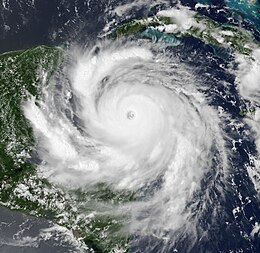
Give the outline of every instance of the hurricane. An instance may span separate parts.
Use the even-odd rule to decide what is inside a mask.
[[[163,239],[179,231],[190,234],[194,238],[198,238],[198,218],[211,206],[213,214],[219,206],[209,198],[212,187],[219,188],[220,196],[223,189],[218,182],[220,177],[224,181],[227,168],[227,160],[223,134],[216,111],[208,105],[208,100],[200,88],[205,80],[195,75],[193,70],[178,57],[172,55],[165,45],[155,45],[149,42],[144,42],[137,45],[128,41],[104,41],[84,51],[74,49],[63,69],[48,88],[43,89],[43,101],[36,101],[34,97],[24,105],[25,116],[32,122],[38,142],[37,152],[41,161],[38,168],[39,173],[55,184],[67,189],[76,189],[80,187],[87,191],[94,188],[101,183],[107,185],[116,191],[132,192],[136,195],[133,201],[105,207],[95,203],[96,212],[116,214],[127,216],[123,230],[143,236],[155,236]]]
[[[260,248],[260,79],[260,34],[259,3],[255,1],[189,1],[141,0],[85,1],[55,1],[51,4],[38,0],[13,3],[4,2],[0,17],[4,25],[0,30],[1,50],[0,61],[0,218],[0,248],[9,251],[45,251],[114,253],[258,253]]]

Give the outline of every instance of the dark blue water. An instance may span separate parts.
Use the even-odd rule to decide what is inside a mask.
[[[35,0],[33,6],[31,0],[18,0],[12,1],[7,6],[7,10],[0,4],[0,52],[23,49],[42,44],[52,46],[64,44],[77,44],[82,46],[96,41],[97,36],[104,27],[105,23],[111,20],[109,16],[109,8],[130,2],[126,0],[77,0],[73,1],[67,0],[55,0],[51,1],[39,0]],[[130,19],[144,17],[155,14],[159,9],[168,7],[175,4],[176,0],[169,0],[167,4],[163,4],[154,6],[147,6],[142,9],[138,8],[134,8],[120,18],[118,16],[118,22],[124,22]]]
[[[201,216],[199,236],[195,244],[191,246],[193,239],[184,234],[174,235],[177,239],[174,244],[165,242],[152,237],[141,237],[137,235],[132,237],[132,247],[130,252],[145,252],[149,253],[172,252],[177,249],[179,253],[185,253],[189,250],[195,253],[243,252],[260,253],[260,239],[258,235],[249,236],[256,222],[260,222],[260,204],[257,198],[257,193],[249,177],[245,166],[250,163],[249,154],[256,155],[256,149],[254,139],[246,134],[246,130],[251,129],[245,124],[239,127],[235,125],[243,120],[239,113],[241,108],[245,107],[246,102],[239,97],[234,81],[235,77],[226,70],[229,63],[233,59],[228,50],[214,48],[190,37],[184,37],[181,46],[167,48],[171,53],[193,68],[195,76],[199,76],[203,86],[201,90],[207,97],[210,105],[216,109],[221,106],[229,116],[222,120],[221,126],[226,137],[227,150],[231,150],[235,140],[235,149],[229,157],[230,176],[224,184],[220,175],[215,184],[221,186],[225,196],[220,196],[217,187],[211,185],[210,200],[219,207],[213,217],[213,207],[209,207]],[[55,1],[38,0],[33,7],[28,1],[10,1],[9,9],[0,9],[0,52],[22,49],[41,44],[50,45],[55,45],[76,43],[81,45],[96,40],[106,21],[106,10],[109,1],[99,1],[95,0],[85,1]],[[240,26],[252,31],[256,39],[260,41],[260,22],[256,12],[260,5],[248,8],[239,8],[242,6],[235,5],[236,12],[231,11],[230,7],[234,5],[236,1],[213,0],[209,1],[202,1],[182,0],[183,3],[193,8],[197,2],[209,3],[215,5],[208,8],[201,8],[197,11],[221,23],[228,23]],[[11,239],[21,223],[28,218],[32,226],[27,229],[36,235],[40,228],[49,226],[47,221],[34,218],[0,209],[1,224],[0,231],[0,237],[6,240]],[[51,240],[42,244],[40,248],[19,248],[0,244],[0,252],[66,252],[66,246],[57,248]],[[150,15],[166,6],[156,6],[151,8],[132,10],[129,15],[133,18]],[[3,224],[14,221],[8,231]],[[202,187],[208,187],[209,182],[206,180],[202,182]],[[118,22],[123,22],[124,17],[118,18]],[[235,216],[233,210],[239,207],[238,211]],[[111,1],[110,5],[116,5],[116,1]]]
[[[206,96],[210,105],[216,109],[221,106],[228,115],[221,123],[221,127],[224,132],[227,150],[231,150],[233,146],[232,140],[235,141],[236,150],[231,153],[228,158],[229,162],[229,176],[227,181],[223,180],[221,173],[212,185],[210,180],[204,179],[202,182],[200,196],[196,196],[203,202],[203,188],[210,188],[209,204],[207,209],[204,210],[198,226],[198,237],[193,245],[195,239],[180,231],[173,235],[176,239],[174,243],[167,243],[163,240],[152,237],[146,237],[134,236],[131,253],[144,252],[154,253],[173,252],[183,253],[190,252],[200,253],[209,252],[209,253],[230,252],[260,253],[260,240],[259,235],[250,236],[255,223],[260,221],[260,203],[257,197],[257,193],[248,175],[245,165],[250,163],[249,154],[256,155],[257,151],[253,138],[245,134],[246,130],[250,130],[250,127],[245,124],[244,126],[236,127],[237,123],[241,122],[242,118],[239,108],[244,106],[245,101],[241,100],[234,82],[236,78],[225,69],[232,59],[228,52],[223,52],[224,58],[216,56],[213,48],[192,37],[185,37],[182,41],[182,45],[175,47],[170,47],[171,54],[176,57],[180,57],[181,61],[192,67],[195,75],[201,83],[201,90]],[[216,171],[211,170],[206,177],[211,178],[215,176]],[[234,215],[233,210],[239,207],[239,212]],[[215,168],[221,171],[221,168],[217,168],[217,162]],[[224,191],[224,197],[219,190]]]
[[[31,4],[32,1],[16,0],[18,1],[10,1],[10,4],[7,10],[0,5],[0,52],[23,49],[43,44],[52,46],[70,42],[82,42],[86,36],[90,40],[95,39],[99,31],[104,25],[104,11],[107,5],[105,1],[97,1],[93,0],[87,1],[64,1],[56,0],[50,1],[40,0],[36,0],[34,5]]]
[[[0,52],[27,48],[41,44],[50,45],[59,45],[65,43],[85,43],[95,39],[106,22],[106,11],[109,6],[114,6],[128,1],[85,0],[69,1],[54,0],[50,1],[38,0],[34,1],[34,6],[30,0],[23,1],[18,0],[16,1],[7,1],[7,6],[0,5]],[[232,23],[244,27],[252,32],[260,42],[260,35],[259,31],[260,25],[260,21],[258,9],[260,8],[259,3],[250,7],[237,5],[235,0],[223,1],[225,0],[213,1],[209,1],[203,0],[199,1],[189,0],[181,0],[183,4],[194,8],[197,2],[214,4],[209,9],[199,8],[198,11],[222,23]],[[154,14],[158,10],[170,5],[174,5],[175,1],[171,0],[169,4],[158,5],[150,8],[140,9],[137,8],[128,13],[129,17],[133,18],[146,16]],[[233,5],[237,12],[229,10]]]

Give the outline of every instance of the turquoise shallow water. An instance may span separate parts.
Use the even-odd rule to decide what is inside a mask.
[[[165,33],[158,31],[154,29],[149,29],[151,28],[147,29],[141,33],[141,37],[148,38],[154,41],[161,41],[167,43],[169,43],[176,46],[180,44],[180,41],[173,35],[169,35]]]
[[[211,0],[198,0],[197,3],[213,5],[223,5],[229,8],[233,11],[237,11],[243,18],[249,20],[254,23],[255,26],[259,31],[260,27],[260,1],[258,0],[221,0],[217,1]]]
[[[259,29],[260,27],[260,15],[259,11],[260,5],[258,0],[226,0],[226,5],[231,8],[238,11],[248,19],[254,23],[257,29]]]
[[[180,44],[178,38],[149,28],[145,30],[141,36],[158,43],[153,47],[155,53],[158,45],[162,45],[164,52],[171,55],[171,59],[178,58],[180,62],[191,69],[195,77],[204,82],[201,90],[209,100],[210,107],[224,111],[222,130],[228,138],[227,143],[227,149],[234,149],[230,161],[230,182],[222,181],[222,175],[215,177],[218,172],[218,159],[214,160],[214,166],[201,182],[201,190],[194,198],[194,202],[201,198],[201,205],[205,202],[205,208],[198,223],[198,238],[193,238],[184,232],[179,235],[169,235],[169,241],[151,236],[141,236],[134,234],[131,238],[131,253],[169,253],[174,252],[185,253],[191,252],[200,253],[228,253],[233,252],[260,253],[260,242],[256,224],[260,224],[259,202],[256,198],[256,191],[244,167],[250,163],[250,157],[255,155],[256,151],[251,128],[243,122],[248,112],[253,112],[256,108],[250,108],[239,95],[234,81],[235,76],[229,73],[229,63],[234,63],[230,52],[227,48],[213,47],[192,36],[185,36]],[[24,218],[29,222],[20,221],[17,214],[9,213],[5,210],[0,210],[0,220],[4,223],[0,227],[0,252],[25,252],[64,252],[60,247],[67,247],[66,243],[60,242],[63,237],[52,237],[36,243],[40,245],[38,249],[28,246],[24,250],[13,245],[7,245],[8,237],[13,238],[18,231],[22,241],[29,233],[32,238],[42,238],[38,235],[42,222],[28,218]],[[208,8],[197,9],[220,24],[227,23],[237,25],[236,20],[232,23],[234,17],[241,20],[240,26],[250,23],[249,28],[254,25],[247,21],[243,23],[243,19],[252,20],[259,31],[259,15],[256,11],[259,5],[256,1],[253,6],[248,6],[248,1],[207,0],[198,2],[213,4]],[[62,4],[61,15],[65,20],[67,9],[72,8],[67,18],[72,20],[73,10],[77,10],[75,16],[79,16],[86,24],[88,28],[88,33],[76,32],[75,25],[70,39],[74,41],[74,37],[95,37],[91,32],[99,33],[101,28],[97,26],[92,16],[100,17],[101,22],[107,22],[108,14],[103,14],[100,8],[93,8],[93,15],[87,18],[90,22],[85,21],[86,12],[82,2],[76,0],[74,3],[64,0]],[[91,225],[94,231],[86,235],[85,244],[96,252],[108,253],[110,249],[102,250],[102,247],[113,247],[109,245],[117,242],[111,236],[101,240],[99,236],[103,236],[103,232],[110,228],[114,232],[114,227],[110,225],[111,220],[96,220]],[[123,195],[117,196],[102,184],[101,187],[85,196],[83,192],[79,192],[79,201],[84,201],[91,195],[96,202],[111,201],[118,201]],[[68,82],[64,71],[55,75],[55,90],[59,96],[54,94],[55,102],[64,97],[60,88]],[[161,181],[159,180],[145,189],[141,189],[138,201],[146,201],[159,190]],[[147,11],[136,12],[137,7],[129,14],[130,20],[140,17],[146,17]],[[64,34],[70,29],[66,26],[62,31],[62,24],[57,22],[45,30],[52,30],[53,26]],[[100,87],[111,81],[113,74],[100,80]],[[198,1],[188,0],[183,0],[184,4],[190,4],[192,10]],[[81,119],[76,117],[72,120],[76,127],[81,128]],[[22,67],[28,69],[30,60],[26,58]],[[218,189],[223,189],[226,198],[221,198]],[[207,187],[211,187],[207,199],[204,192]],[[159,77],[162,68],[154,69]],[[74,100],[68,103],[73,112]],[[148,211],[139,217],[142,219],[149,215]],[[124,17],[117,17],[120,22],[125,22]],[[71,211],[71,217],[76,216],[66,200]],[[16,219],[17,222],[11,224],[10,218]],[[12,83],[17,83],[13,81],[15,75],[10,75]],[[188,249],[194,240],[193,250]],[[92,5],[97,6],[98,1],[94,0]],[[118,0],[118,2],[138,2],[132,1]],[[51,16],[51,12],[46,12],[46,17]],[[98,54],[101,49],[97,49],[93,53]],[[58,242],[60,248],[56,250],[56,242]],[[145,66],[135,65],[142,70]],[[53,246],[52,250],[47,249],[48,245]],[[142,6],[143,10],[150,6]],[[4,47],[0,46],[0,50],[4,51]],[[18,69],[15,73],[22,68],[17,65]],[[235,9],[234,16],[231,8]],[[39,188],[38,180],[35,185]],[[40,196],[37,191],[36,199]],[[152,11],[149,15],[155,15]],[[24,75],[20,75],[23,81]],[[133,199],[131,194],[129,201]],[[90,28],[89,23],[94,25]],[[42,64],[41,69],[46,65]],[[32,38],[34,33],[30,33]],[[71,223],[75,222],[71,218]],[[24,224],[19,227],[20,223]],[[10,66],[14,66],[13,62]]]

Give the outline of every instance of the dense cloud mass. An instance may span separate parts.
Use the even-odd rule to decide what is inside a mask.
[[[132,252],[182,252],[221,252],[245,248],[253,242],[259,230],[258,215],[259,190],[260,112],[260,91],[259,87],[260,54],[253,36],[227,25],[222,25],[195,11],[203,9],[208,16],[214,7],[198,4],[192,8],[175,3],[170,9],[168,1],[137,1],[116,3],[104,7],[105,17],[99,24],[99,30],[87,38],[77,40],[80,28],[71,35],[70,42],[62,48],[63,62],[48,81],[48,70],[39,69],[39,79],[43,87],[41,96],[31,98],[23,104],[23,111],[33,128],[36,144],[31,160],[37,164],[37,177],[45,179],[58,189],[62,190],[74,199],[77,189],[86,194],[85,203],[74,204],[83,207],[79,217],[85,219],[88,226],[89,218],[110,217],[121,219],[123,225],[118,232],[131,237]],[[118,24],[134,25],[149,23],[133,35],[120,37],[117,33]],[[95,198],[89,193],[98,192],[101,185],[113,193],[127,198],[119,201]],[[241,42],[232,45],[233,37],[244,38],[249,44],[241,50]],[[227,20],[236,20],[227,10],[223,9]],[[150,25],[155,23],[157,30],[149,37]],[[72,6],[75,13],[81,17],[77,7]],[[143,15],[144,19],[132,22]],[[141,35],[145,28],[146,37]],[[51,31],[54,38],[58,33]],[[160,18],[166,22],[162,25]]]
[[[188,225],[191,233],[196,233],[196,223],[202,209],[214,203],[207,202],[207,193],[211,188],[212,182],[220,175],[225,181],[226,157],[224,142],[216,112],[207,105],[207,100],[197,88],[201,81],[192,74],[190,69],[177,58],[164,51],[164,45],[155,46],[147,42],[138,45],[128,42],[113,42],[109,41],[98,45],[82,54],[73,53],[74,63],[65,67],[66,73],[54,81],[44,92],[45,99],[38,108],[33,99],[24,106],[26,117],[32,122],[39,141],[39,155],[43,162],[39,167],[40,173],[54,183],[66,188],[76,188],[80,186],[87,189],[99,183],[106,183],[116,190],[133,191],[145,196],[135,201],[115,207],[111,212],[126,212],[131,216],[129,230],[146,234],[158,233],[160,237],[167,231],[175,231]],[[201,191],[201,181],[208,172],[211,178],[207,183],[208,189],[203,190],[204,204],[200,204],[201,198],[196,197],[196,193]],[[200,206],[196,211],[195,206]],[[65,78],[69,77],[69,83]]]

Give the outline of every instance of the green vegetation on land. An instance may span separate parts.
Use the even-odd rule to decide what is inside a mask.
[[[179,39],[186,35],[193,36],[210,45],[219,47],[230,48],[238,52],[246,55],[250,55],[252,51],[252,48],[256,48],[260,46],[260,43],[255,40],[252,34],[248,31],[242,28],[226,24],[221,24],[207,17],[197,13],[193,18],[193,22],[189,28],[185,29],[179,28],[174,16],[172,18],[163,16],[155,16],[141,19],[133,20],[118,27],[115,33],[117,37],[125,36],[138,35],[142,37],[142,34],[147,33],[146,31],[154,30],[160,32],[151,36],[144,36],[145,38],[149,38],[155,42],[160,41],[177,45],[177,44],[171,42],[176,41],[176,36],[178,40]],[[162,37],[161,32],[166,36],[173,36],[173,39],[159,40]],[[167,25],[175,24],[177,28],[167,30]],[[160,38],[154,39],[155,36],[159,36]]]
[[[0,203],[8,208],[18,210],[28,214],[50,219],[54,222],[71,230],[76,238],[82,243],[82,249],[89,253],[92,248],[96,252],[112,252],[116,249],[122,248],[126,250],[126,246],[128,238],[125,233],[119,233],[127,218],[115,216],[100,213],[90,214],[95,210],[88,205],[92,204],[99,206],[103,204],[118,205],[124,202],[133,200],[133,193],[115,192],[103,183],[86,192],[81,189],[69,192],[57,186],[51,184],[45,179],[38,177],[36,165],[32,161],[31,157],[35,149],[36,144],[31,126],[23,113],[22,104],[33,96],[40,99],[43,85],[48,85],[52,77],[62,64],[65,53],[62,49],[40,46],[29,50],[21,51],[11,52],[0,55],[0,133],[1,137],[0,142]]]

